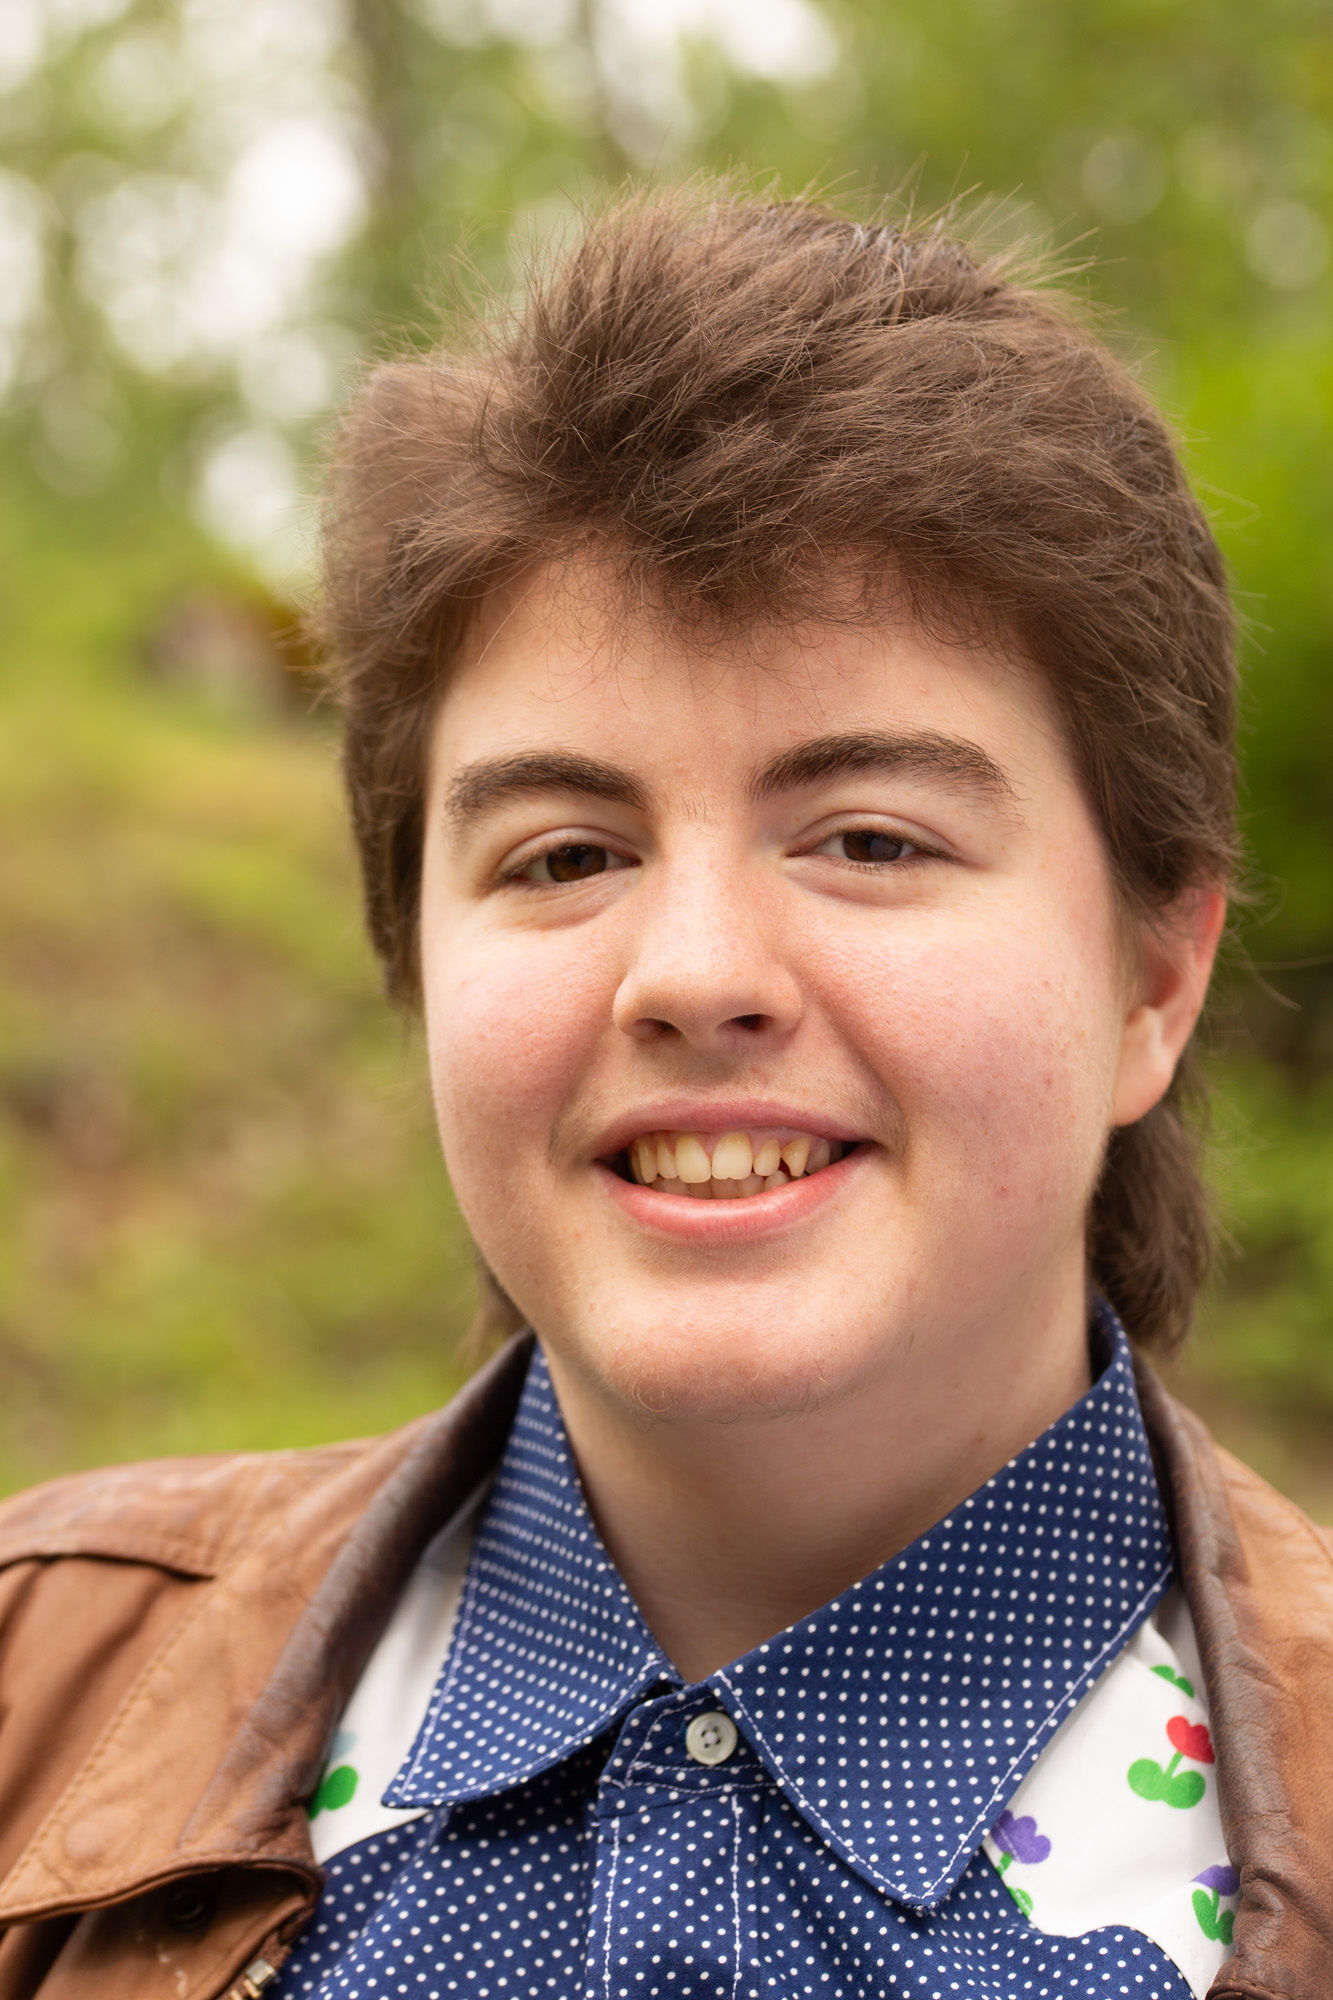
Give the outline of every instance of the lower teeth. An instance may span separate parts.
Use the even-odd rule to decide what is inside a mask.
[[[790,1184],[790,1177],[780,1170],[765,1180],[753,1175],[745,1182],[711,1180],[707,1182],[691,1184],[675,1179],[658,1179],[646,1184],[655,1191],[696,1198],[721,1199],[743,1199],[755,1194]]]

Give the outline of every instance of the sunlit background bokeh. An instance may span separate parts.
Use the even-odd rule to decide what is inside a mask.
[[[791,192],[813,185],[856,207],[909,193],[919,210],[962,199],[983,238],[1032,234],[1082,271],[1073,281],[1171,414],[1227,549],[1247,622],[1246,813],[1261,891],[1213,1033],[1218,1166],[1234,1248],[1181,1379],[1223,1435],[1326,1518],[1333,1514],[1333,273],[1333,14],[1318,0],[607,0],[0,0],[0,1485],[108,1458],[309,1440],[385,1426],[439,1400],[457,1380],[472,1291],[466,1249],[434,1149],[415,1039],[384,1010],[359,925],[329,722],[313,705],[297,615],[311,569],[313,472],[321,428],[362,358],[433,338],[441,303],[498,290],[597,196],[629,179],[725,167]]]

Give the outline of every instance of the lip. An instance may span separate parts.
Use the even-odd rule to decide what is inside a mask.
[[[870,1135],[829,1117],[826,1112],[815,1112],[775,1100],[692,1100],[680,1098],[649,1102],[620,1117],[605,1129],[594,1144],[594,1156],[600,1163],[626,1149],[632,1140],[653,1133],[668,1131],[712,1134],[768,1128],[787,1128],[809,1133],[815,1138],[851,1145],[864,1144]]]
[[[876,1147],[859,1143],[855,1150],[829,1166],[777,1189],[748,1196],[714,1201],[666,1193],[622,1179],[599,1158],[594,1167],[599,1187],[631,1222],[660,1238],[699,1245],[745,1243],[803,1224],[840,1197],[851,1181],[865,1169]],[[798,1122],[786,1116],[750,1122],[773,1124]],[[716,1129],[742,1129],[739,1122]],[[698,1125],[676,1129],[712,1130]]]

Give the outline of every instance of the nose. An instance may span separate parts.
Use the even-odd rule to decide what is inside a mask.
[[[781,945],[781,917],[755,875],[729,857],[713,855],[687,863],[663,863],[635,898],[634,927],[613,1010],[615,1024],[637,1040],[674,1040],[711,1055],[742,1055],[752,1052],[760,1041],[782,1041],[794,1031],[802,1012],[800,988]]]

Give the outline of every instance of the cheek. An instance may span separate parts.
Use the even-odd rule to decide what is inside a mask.
[[[874,965],[828,955],[830,1013],[849,1024],[848,1035],[899,1102],[907,1164],[973,1186],[984,1176],[994,1194],[1058,1199],[1073,1176],[1081,1193],[1097,1171],[1106,1137],[1119,1052],[1116,970],[1095,927],[1049,921],[1015,910],[1003,925],[988,921],[971,935],[956,928],[934,937],[927,930],[908,947],[902,939]]]
[[[467,1203],[466,1183],[502,1174],[510,1182],[532,1152],[514,1142],[524,1139],[545,1141],[565,1093],[582,1073],[598,1037],[604,1012],[601,970],[592,956],[561,950],[559,939],[524,937],[470,939],[463,929],[448,942],[429,940],[423,948],[426,1023],[432,1087],[445,1159],[461,1201]]]

